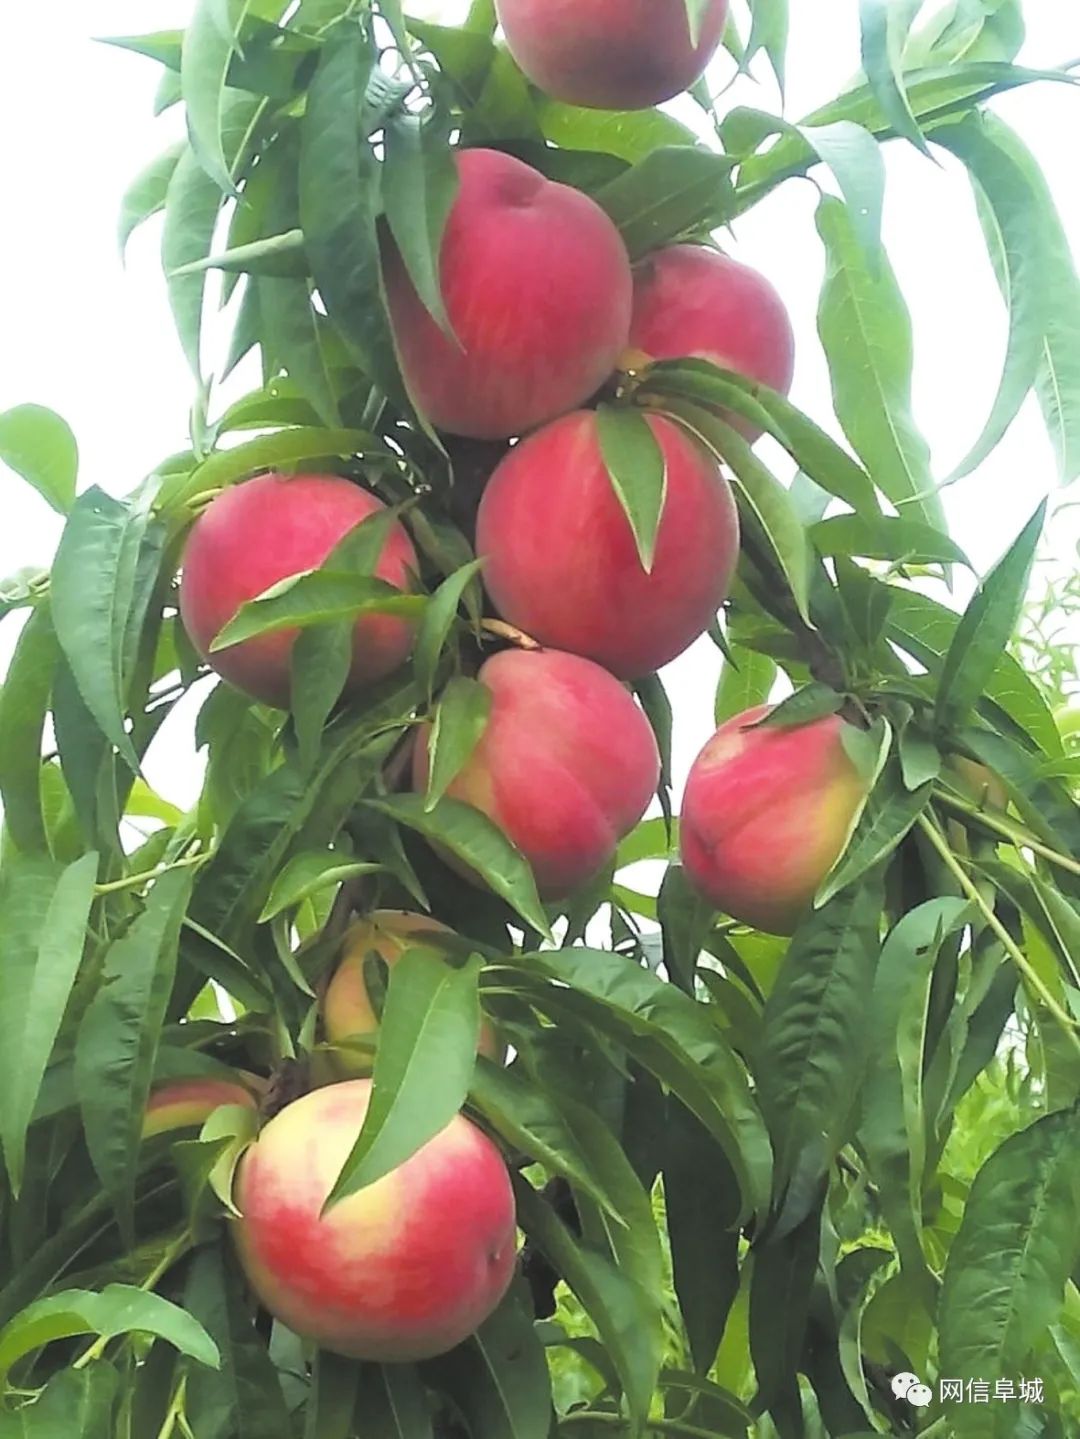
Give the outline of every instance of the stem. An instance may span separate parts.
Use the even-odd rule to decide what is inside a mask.
[[[207,862],[212,856],[207,853],[182,858],[168,865],[155,870],[129,876],[124,879],[109,883],[95,886],[95,895],[99,896],[139,887],[168,873],[182,869],[197,866]]]
[[[1077,1024],[1055,999],[1000,920],[961,865],[934,822],[922,814],[917,823],[959,884],[965,895],[979,910],[1016,965],[1025,981],[1037,995],[1062,1028],[1076,1050],[1080,1054],[1080,1036],[1077,1032]]]
[[[644,1427],[652,1432],[674,1436],[681,1436],[681,1439],[715,1439],[715,1432],[684,1424],[678,1421],[663,1419],[645,1420]],[[563,1417],[560,1422],[560,1427],[578,1423],[603,1424],[625,1428],[631,1427],[631,1421],[626,1417],[619,1415],[587,1410],[574,1412]]]
[[[186,1397],[186,1374],[179,1381],[169,1408],[158,1434],[157,1439],[170,1439],[183,1413]]]
[[[1080,863],[1047,846],[1020,826],[1014,824],[1006,817],[1000,817],[991,811],[983,809],[944,790],[935,791],[935,797],[954,810],[976,821],[1010,841],[1016,846],[1027,848],[1059,867],[1080,877]]]
[[[539,642],[515,627],[499,620],[491,619],[484,619],[481,624],[481,628],[485,632],[509,642],[521,649],[528,651],[536,651],[542,648]]]

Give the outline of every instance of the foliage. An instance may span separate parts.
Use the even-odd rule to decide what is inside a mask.
[[[137,179],[124,203],[123,236],[162,211],[165,281],[196,388],[189,450],[169,457],[123,501],[75,484],[76,446],[63,421],[33,406],[0,415],[0,457],[67,517],[52,574],[15,576],[0,591],[0,613],[25,620],[0,702],[3,1204],[0,1208],[0,1435],[159,1435],[537,1439],[651,1431],[685,1436],[1067,1435],[1080,1419],[1080,1282],[1075,1159],[1080,1143],[1080,820],[1072,791],[1077,768],[1055,720],[1075,667],[1046,626],[1077,607],[1074,581],[1054,582],[1017,632],[1043,518],[1041,508],[958,616],[944,582],[967,563],[945,528],[928,449],[912,417],[910,317],[881,242],[882,144],[946,148],[967,166],[1008,311],[1010,336],[999,393],[964,467],[978,466],[1034,391],[1042,405],[1065,481],[1080,473],[1080,281],[1038,164],[992,109],[997,94],[1070,76],[1016,64],[1023,19],[1014,0],[955,0],[918,28],[913,3],[863,3],[865,77],[798,123],[694,92],[716,138],[707,146],[667,114],[581,112],[537,95],[494,41],[494,7],[478,0],[460,28],[406,20],[396,0],[199,0],[188,30],[116,41],[164,66],[161,105],[185,104],[188,139]],[[619,377],[607,396],[606,451],[644,557],[651,553],[663,476],[635,410],[672,414],[733,471],[745,537],[737,583],[723,617],[720,718],[768,695],[777,672],[789,678],[803,719],[840,708],[871,723],[880,743],[874,792],[818,907],[789,944],[709,913],[692,925],[664,820],[648,818],[622,846],[616,872],[564,907],[540,907],[526,861],[467,805],[399,793],[414,727],[438,710],[445,765],[460,766],[484,726],[468,679],[490,644],[469,536],[468,448],[433,435],[399,375],[382,286],[379,235],[388,226],[436,314],[439,243],[451,193],[450,139],[505,148],[599,199],[636,254],[730,224],[795,176],[822,182],[816,225],[827,261],[819,324],[843,442],[774,393],[702,361],[669,362]],[[351,1374],[256,1315],[229,1255],[221,1158],[244,1141],[218,1128],[180,1145],[141,1140],[140,1118],[154,1084],[241,1067],[285,1087],[327,1061],[314,997],[350,915],[377,906],[428,907],[466,939],[465,963],[433,990],[418,968],[391,986],[377,1066],[387,1095],[341,1182],[358,1188],[415,1149],[460,1101],[499,1139],[516,1174],[525,1280],[475,1338],[438,1362]],[[176,578],[185,534],[211,495],[260,469],[323,466],[364,481],[401,512],[422,557],[414,661],[360,701],[342,703],[340,669],[314,664],[295,720],[217,685],[205,695],[197,725],[208,768],[200,800],[182,815],[151,792],[139,772],[149,746],[205,672],[178,620]],[[320,636],[381,598],[360,565],[310,574],[247,607],[236,622],[249,635],[297,624]],[[936,1380],[1046,1378],[1044,1404],[912,1408],[893,1396],[888,1376],[903,1369]],[[434,1047],[403,1005],[456,1005],[455,986],[499,1026],[515,1054],[506,1072],[473,1058],[476,1023],[449,1024]],[[726,40],[745,65],[759,49],[783,75],[786,5],[755,0],[750,35]],[[211,379],[257,351],[262,387],[218,414]],[[201,321],[219,271],[234,323],[229,354],[210,356]],[[958,783],[955,758],[975,760],[1008,789],[1007,812]],[[623,870],[649,859],[667,868],[664,892],[639,893]],[[729,422],[740,414],[770,433],[777,474]],[[663,687],[642,688],[665,749]],[[487,888],[466,888],[440,855],[477,870]],[[132,816],[157,826],[133,845]]]

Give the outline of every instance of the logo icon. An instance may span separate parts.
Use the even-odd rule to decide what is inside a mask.
[[[891,1382],[892,1393],[899,1399],[903,1399],[915,1409],[924,1409],[932,1402],[933,1392],[930,1387],[924,1384],[917,1375],[909,1372],[902,1372],[894,1377]]]

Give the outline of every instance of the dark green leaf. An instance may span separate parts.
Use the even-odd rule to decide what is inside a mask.
[[[31,615],[18,640],[0,696],[0,794],[6,826],[18,847],[26,852],[43,851],[47,848],[41,796],[41,766],[45,719],[60,653],[49,608],[41,608]]]
[[[612,486],[630,525],[641,564],[646,573],[651,572],[655,551],[656,537],[663,513],[667,481],[665,458],[656,437],[646,418],[640,411],[601,406],[596,415],[597,430],[601,450]]]
[[[856,882],[890,855],[912,828],[930,801],[933,786],[926,782],[915,790],[909,790],[904,781],[899,762],[894,760],[886,764],[871,792],[845,851],[824,881],[814,903],[821,906]]]
[[[445,132],[431,121],[422,121],[413,116],[401,115],[392,118],[385,131],[385,159],[382,171],[381,186],[387,222],[415,290],[430,314],[448,335],[453,335],[441,293],[440,261],[443,233],[458,190],[457,172]]]
[[[429,769],[426,808],[430,812],[444,795],[448,787],[468,762],[486,730],[491,712],[492,693],[485,685],[464,676],[456,676],[450,681],[439,700],[428,743]]]
[[[414,656],[414,669],[418,683],[429,697],[434,687],[440,657],[452,629],[464,594],[474,582],[482,567],[483,560],[475,560],[458,569],[446,579],[432,595],[418,628]]]
[[[407,595],[386,582],[368,576],[314,569],[283,580],[253,600],[246,602],[213,640],[210,651],[215,652],[254,637],[286,629],[303,629],[341,619],[354,620],[366,613],[385,613],[414,617],[423,610],[425,602],[422,596]]]

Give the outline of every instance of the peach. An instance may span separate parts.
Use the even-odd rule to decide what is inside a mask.
[[[223,678],[255,698],[284,708],[289,705],[291,652],[297,636],[296,630],[280,630],[211,653],[211,644],[243,604],[285,578],[319,566],[351,529],[384,507],[377,498],[344,478],[328,475],[284,475],[271,473],[246,481],[219,494],[195,522],[184,553],[179,607],[186,630],[200,653]],[[359,619],[354,630],[353,660],[346,688],[350,693],[387,675],[403,663],[412,646],[413,628],[407,620],[387,614],[368,614]],[[374,575],[404,591],[417,565],[416,554],[404,528],[395,523],[385,543]]]
[[[322,1214],[324,1205],[360,1131],[370,1101],[371,1080],[357,1079],[312,1091],[273,1117],[241,1161],[233,1196],[241,1216],[233,1230],[240,1261],[254,1290],[267,1309],[294,1333],[342,1356],[381,1362],[413,1361],[441,1354],[459,1344],[494,1311],[509,1286],[515,1265],[516,1237],[514,1200],[507,1170],[496,1144],[460,1114],[402,1165]]]
[[[473,805],[497,824],[530,862],[542,898],[563,899],[600,870],[644,813],[660,779],[657,743],[646,718],[629,693],[611,675],[587,659],[555,651],[506,650],[490,658],[477,677],[492,693],[492,708],[487,729],[467,763],[448,788],[448,796]],[[413,786],[421,793],[427,787],[428,735],[422,733],[414,751]]]
[[[659,416],[646,416],[666,461],[667,490],[650,573],[643,568],[628,519],[614,491],[603,460],[595,414],[581,411],[559,419],[515,446],[496,468],[480,503],[477,525],[477,552],[485,559],[484,578],[491,599],[504,619],[546,645],[588,657],[624,679],[648,675],[676,657],[707,629],[727,595],[738,556],[739,520],[729,486],[712,459],[672,421]]]
[[[364,963],[369,954],[375,953],[391,968],[413,944],[423,944],[426,935],[434,932],[446,934],[451,932],[447,927],[429,916],[402,911],[379,910],[351,927],[345,937],[341,959],[327,987],[322,1004],[324,1026],[327,1038],[332,1044],[341,1044],[353,1037],[369,1036],[377,1032],[379,1024],[366,983]],[[351,1053],[342,1050],[335,1056],[337,1068],[344,1073],[363,1073],[370,1070],[371,1060],[358,1050]],[[477,1049],[486,1057],[498,1060],[503,1059],[503,1048],[489,1022],[484,1020]]]
[[[681,859],[694,886],[721,911],[768,934],[790,935],[808,912],[818,889],[841,853],[866,793],[866,781],[844,747],[844,733],[852,727],[836,714],[793,728],[750,728],[770,711],[762,705],[726,721],[702,750],[691,769],[683,801],[680,831]]]
[[[512,55],[529,79],[554,99],[581,106],[604,109],[640,109],[659,104],[690,88],[700,77],[720,44],[727,18],[728,0],[707,0],[696,44],[692,35],[685,0],[496,0],[496,10]]]
[[[676,245],[657,252],[636,268],[630,349],[655,360],[702,358],[787,394],[794,374],[794,336],[789,314],[772,284],[758,272],[714,250],[696,245]],[[735,425],[751,439],[760,433],[741,419]]]
[[[480,440],[516,436],[583,403],[605,382],[628,340],[633,285],[627,253],[614,224],[592,199],[573,188],[551,182],[527,164],[497,151],[473,148],[457,154],[459,190],[444,233],[440,257],[442,296],[455,339],[443,332],[419,298],[396,246],[386,244],[385,269],[388,302],[404,374],[417,405],[437,429]]]
[[[223,1078],[202,1077],[166,1082],[152,1092],[145,1111],[142,1129],[144,1139],[175,1130],[200,1128],[213,1111],[223,1105],[240,1106],[255,1109],[256,1101],[250,1089],[240,1082],[232,1082]]]

